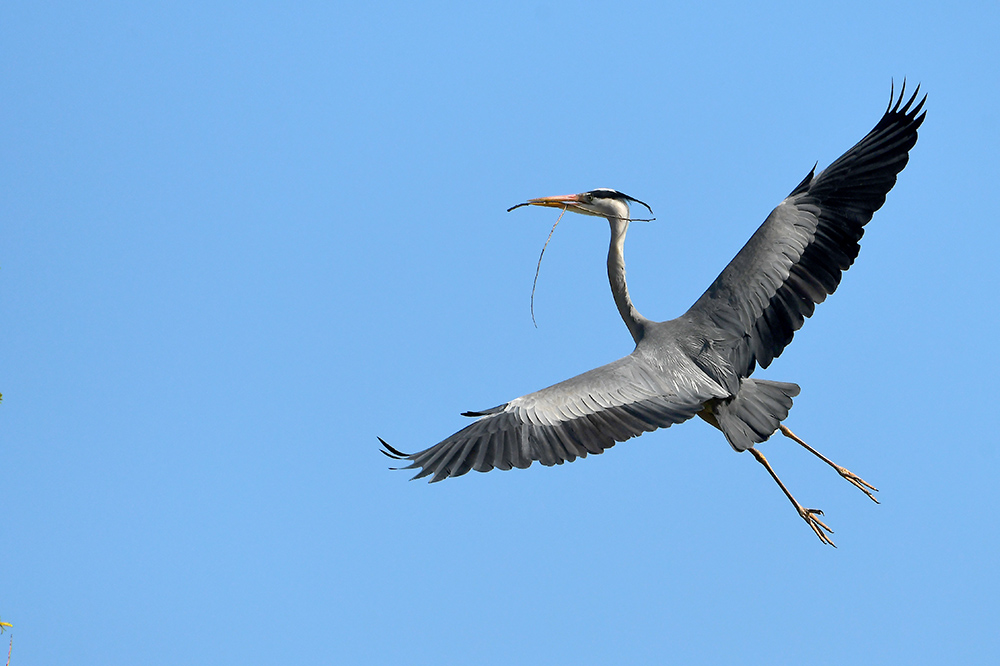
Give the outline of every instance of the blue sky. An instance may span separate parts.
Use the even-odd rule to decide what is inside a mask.
[[[508,2],[404,4],[6,3],[0,11],[0,349],[0,618],[15,625],[12,664],[397,663],[995,663],[1000,656],[995,508],[1000,465],[996,433],[997,225],[994,200],[1000,133],[996,2],[714,4]],[[802,385],[787,424],[811,444],[881,488],[878,507],[795,444],[778,437],[760,447],[802,503],[824,509],[839,549],[820,545],[761,467],[700,420],[652,433],[570,466],[471,475],[430,486],[388,469],[375,435],[406,451],[427,447],[466,424],[461,411],[486,408],[628,354],[633,344],[610,299],[604,264],[609,230],[602,219],[566,216],[548,246],[535,297],[536,329],[527,308],[536,261],[556,211],[504,209],[528,198],[613,186],[651,204],[658,220],[632,226],[626,248],[631,294],[643,315],[664,320],[684,312],[813,163],[826,166],[873,127],[902,77],[928,92],[927,117],[909,164],[866,232],[857,264],[763,377]]]

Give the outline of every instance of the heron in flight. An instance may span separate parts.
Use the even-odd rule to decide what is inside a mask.
[[[897,100],[893,90],[887,110],[872,131],[820,174],[814,168],[768,216],[744,247],[688,311],[676,319],[657,323],[641,315],[633,304],[626,284],[623,247],[630,220],[630,203],[648,205],[616,190],[601,188],[578,194],[537,198],[516,206],[554,207],[589,216],[605,217],[610,223],[611,237],[607,265],[614,302],[634,341],[635,350],[623,358],[570,379],[487,410],[464,412],[476,422],[419,453],[405,454],[379,439],[388,457],[409,462],[405,469],[421,468],[414,478],[432,476],[431,483],[475,471],[529,467],[534,461],[550,466],[601,452],[619,442],[699,416],[721,431],[736,452],[749,451],[765,468],[819,539],[833,547],[832,530],[821,520],[822,510],[804,508],[792,495],[756,446],[779,431],[816,455],[877,503],[874,486],[819,453],[782,425],[800,388],[797,384],[750,378],[757,366],[767,368],[791,341],[794,333],[835,288],[858,254],[865,225],[884,202],[916,141],[926,95],[917,102],[919,87],[905,103],[905,81]]]

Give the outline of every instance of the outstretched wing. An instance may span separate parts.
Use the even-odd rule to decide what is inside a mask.
[[[433,475],[432,483],[473,470],[483,472],[497,469],[526,468],[535,460],[549,466],[600,453],[618,442],[689,419],[711,398],[728,395],[679,355],[665,366],[652,366],[638,348],[633,354],[537,392],[523,396],[490,410],[465,414],[479,417],[474,423],[434,446],[415,454],[403,454],[380,439],[389,457],[412,461],[406,468],[422,468],[413,479]]]
[[[742,377],[750,376],[756,364],[766,368],[783,350],[817,305],[836,290],[842,275],[858,256],[864,226],[882,205],[899,172],[904,168],[925,114],[921,112],[926,95],[914,106],[920,88],[904,103],[905,81],[898,100],[892,93],[888,110],[870,133],[817,176],[812,171],[768,217],[743,248],[683,318],[696,323],[711,323],[737,338],[730,360]]]

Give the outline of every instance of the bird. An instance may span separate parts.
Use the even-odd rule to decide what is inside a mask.
[[[476,420],[462,430],[417,453],[405,454],[378,437],[384,455],[410,464],[392,469],[419,469],[414,477],[437,482],[469,472],[526,468],[536,461],[547,467],[596,454],[633,437],[699,417],[722,432],[735,452],[748,451],[767,471],[822,543],[836,547],[821,510],[803,507],[795,498],[757,447],[778,432],[806,448],[877,503],[876,488],[807,444],[783,424],[801,387],[796,384],[751,377],[757,367],[767,368],[792,340],[793,335],[835,289],[859,253],[864,227],[882,205],[906,163],[926,113],[919,85],[907,101],[905,80],[897,98],[893,84],[887,109],[869,134],[817,175],[815,166],[773,211],[699,299],[679,318],[657,322],[640,315],[631,299],[625,277],[624,244],[630,221],[630,204],[649,205],[614,189],[600,188],[577,194],[534,198],[507,210],[528,206],[548,207],[609,220],[611,234],[607,265],[613,300],[636,346],[627,356],[536,392],[524,395],[489,409],[462,413]]]

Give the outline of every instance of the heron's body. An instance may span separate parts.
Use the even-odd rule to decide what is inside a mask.
[[[607,269],[615,303],[637,346],[629,356],[486,411],[465,413],[478,419],[466,428],[422,452],[408,456],[385,444],[387,455],[411,461],[410,468],[423,468],[414,478],[433,475],[432,482],[474,471],[528,467],[534,460],[550,466],[601,452],[618,442],[698,416],[721,430],[735,451],[749,450],[766,468],[819,537],[832,545],[816,510],[802,508],[787,490],[755,446],[779,430],[810,449],[873,499],[871,486],[810,448],[782,425],[799,390],[798,385],[750,378],[757,365],[765,368],[779,355],[817,305],[834,291],[858,253],[864,226],[880,206],[906,163],[924,116],[914,94],[904,106],[902,92],[873,130],[860,142],[817,176],[812,171],[770,215],[715,281],[685,314],[667,322],[654,322],[640,315],[631,300],[625,279],[623,247],[629,223],[629,202],[642,203],[613,190],[601,189],[574,195],[529,200],[528,204],[563,208],[583,214],[606,217],[612,227]]]

